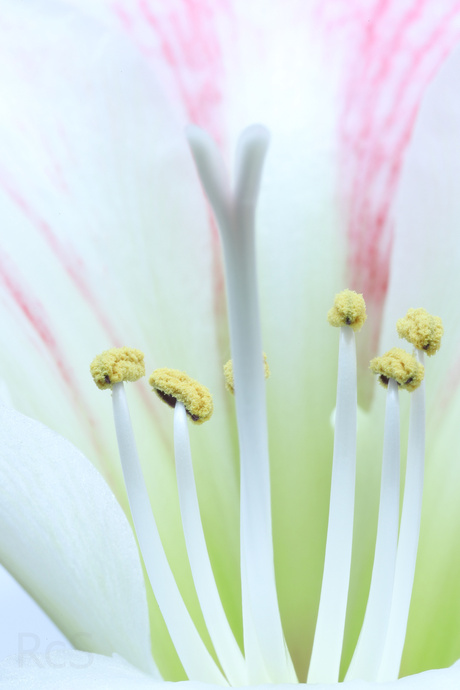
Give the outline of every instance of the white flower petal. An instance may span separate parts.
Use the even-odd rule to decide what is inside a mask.
[[[44,611],[3,566],[0,566],[0,609],[2,613],[0,620],[0,661],[11,655],[19,654],[26,649],[31,650],[38,654],[46,652],[50,643],[62,643],[63,648],[73,648],[63,634]]]
[[[220,686],[196,682],[168,683],[155,681],[117,656],[109,657],[73,651],[52,650],[48,655],[31,657],[26,656],[11,658],[0,664],[0,679],[2,690],[34,690],[38,687],[42,690],[118,690],[170,689],[185,690],[219,690]],[[245,686],[238,690],[248,690],[252,687],[256,687],[260,690],[292,690],[296,687],[303,689],[311,688],[315,690],[338,690],[342,687],[346,690],[458,690],[460,679],[460,661],[452,667],[447,669],[436,670],[398,680],[394,682],[381,684],[356,681],[344,684],[336,684],[294,685],[290,684],[276,685]]]
[[[185,370],[213,390],[216,409],[211,428],[191,432],[200,494],[209,549],[225,605],[237,629],[239,624],[238,535],[238,487],[233,440],[227,414],[232,403],[225,391],[221,367],[226,360],[225,313],[219,254],[184,135],[185,116],[179,103],[171,99],[162,79],[162,63],[152,70],[118,29],[108,29],[77,10],[51,0],[21,4],[4,0],[0,12],[5,30],[0,43],[0,81],[6,94],[0,105],[0,214],[5,227],[0,258],[0,320],[9,337],[0,342],[0,375],[8,381],[16,407],[58,430],[81,448],[103,473],[125,507],[109,399],[96,390],[87,370],[92,357],[108,347],[127,344],[145,350],[147,367],[168,366]],[[179,514],[172,447],[172,413],[140,383],[130,386],[131,409],[151,497],[167,554],[192,615],[199,620],[198,607],[188,567]],[[152,606],[154,638],[164,660],[172,648],[164,627]]]
[[[2,404],[9,407],[13,407],[13,403],[11,393],[9,388],[6,382],[2,379],[0,379],[0,404]]]
[[[47,654],[42,656],[26,655],[11,658],[0,664],[0,682],[2,689],[7,690],[69,690],[137,690],[159,688],[165,688],[165,683],[153,679],[129,664],[120,656],[109,657],[91,653],[74,651],[66,651],[54,649]]]
[[[432,58],[449,48],[443,37],[456,35],[455,5],[426,3],[411,16],[411,2],[318,2],[319,29],[307,32],[311,3],[231,3],[221,16],[221,4],[149,1],[74,2],[126,33],[127,41],[76,14],[66,16],[62,2],[25,3],[4,1],[5,17],[18,10],[18,21],[5,24],[2,81],[9,97],[2,100],[2,161],[16,185],[4,187],[0,209],[11,232],[2,281],[2,323],[11,336],[3,345],[1,361],[15,400],[60,429],[96,456],[107,458],[106,473],[118,471],[110,453],[111,422],[90,385],[68,375],[72,368],[81,372],[98,349],[109,345],[110,331],[131,337],[162,363],[185,368],[217,392],[213,430],[195,434],[199,488],[207,539],[227,605],[238,627],[236,480],[234,443],[226,416],[231,404],[225,399],[218,366],[227,347],[219,254],[185,147],[178,143],[183,120],[192,119],[217,135],[228,152],[241,124],[258,116],[277,132],[260,208],[261,275],[266,346],[273,372],[268,388],[272,436],[275,536],[281,605],[293,654],[305,665],[307,644],[317,604],[327,519],[328,471],[333,438],[326,423],[334,402],[335,334],[318,336],[316,326],[343,276],[338,273],[351,253],[355,288],[368,287],[378,308],[382,308],[388,271],[388,223],[382,230],[380,207],[383,200],[386,221],[393,201],[393,168],[400,163],[405,147],[395,147],[412,111],[400,92],[414,100],[426,74],[436,66]],[[166,410],[160,412],[152,443],[142,441],[143,449],[156,452],[148,470],[155,505],[167,544],[173,544],[172,564],[186,591],[188,570],[184,567],[169,441],[157,428],[169,422]],[[153,427],[152,416],[140,394],[135,395],[139,426]],[[49,224],[57,241],[55,248],[37,230],[37,215]],[[344,239],[344,207],[354,239],[349,252]],[[379,250],[369,259],[369,241],[375,230]],[[42,408],[41,392],[45,384],[53,401]],[[335,184],[339,154],[342,162],[338,194]],[[291,389],[287,384],[300,370],[302,380]],[[391,182],[391,194],[382,193],[381,179]],[[311,293],[327,283],[330,295]],[[17,367],[18,349],[25,354],[23,367]],[[316,59],[320,44],[325,46],[323,61]],[[17,203],[24,196],[31,215]],[[379,29],[369,41],[369,24]],[[299,532],[308,547],[299,549]],[[338,98],[338,108],[324,107]],[[61,169],[68,191],[63,195]],[[354,250],[365,247],[355,262]],[[276,283],[273,268],[283,277]],[[426,41],[425,28],[434,35]]]
[[[102,478],[85,457],[67,441],[42,425],[4,406],[0,406],[0,471],[2,494],[0,505],[0,560],[43,608],[77,648],[108,654],[118,652],[139,668],[155,673],[155,666],[151,657],[148,612],[143,577],[136,544],[129,524],[114,496]]]

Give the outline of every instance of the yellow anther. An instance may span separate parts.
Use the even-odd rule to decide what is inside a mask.
[[[414,356],[399,348],[393,348],[381,357],[377,357],[371,360],[370,365],[370,369],[379,376],[379,382],[386,388],[390,378],[395,380],[400,387],[411,392],[417,388],[421,383],[424,377],[424,367]]]
[[[113,348],[103,352],[94,359],[90,366],[91,374],[97,386],[101,389],[106,389],[111,388],[113,384],[125,381],[133,382],[145,375],[144,354],[138,349],[126,347],[120,348]]]
[[[334,305],[329,311],[327,315],[329,324],[335,327],[349,326],[355,331],[359,331],[367,319],[365,302],[362,295],[348,289],[346,289],[336,295],[334,301]]]
[[[223,369],[226,383],[226,388],[230,393],[234,394],[234,385],[233,364],[232,360],[228,360]],[[268,379],[270,375],[270,371],[268,363],[266,354],[263,352],[263,358],[265,378]]]
[[[404,338],[418,349],[424,351],[430,356],[434,355],[439,349],[441,345],[441,339],[444,331],[441,317],[432,316],[424,308],[410,308],[405,317],[398,320],[396,325],[399,336]]]
[[[149,378],[149,382],[158,396],[171,407],[175,407],[176,401],[179,401],[183,403],[187,413],[195,424],[201,424],[210,419],[213,412],[213,404],[211,394],[207,388],[181,371],[167,368],[160,368],[155,370]]]

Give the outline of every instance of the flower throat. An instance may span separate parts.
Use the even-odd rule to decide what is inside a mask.
[[[197,126],[188,128],[188,138],[200,180],[218,224],[224,257],[232,360],[225,365],[226,386],[235,396],[240,462],[240,556],[244,653],[236,641],[220,599],[206,545],[194,477],[187,420],[199,425],[210,419],[214,406],[208,389],[179,370],[163,368],[155,370],[149,380],[157,396],[174,409],[174,448],[179,501],[184,535],[195,588],[213,648],[211,652],[201,638],[181,596],[161,542],[141,468],[123,382],[139,380],[145,373],[143,353],[133,348],[110,349],[95,358],[90,369],[98,388],[112,390],[113,411],[122,469],[138,543],[152,589],[185,672],[190,680],[233,686],[270,683],[297,683],[298,679],[284,637],[275,581],[265,389],[269,368],[262,344],[256,270],[255,215],[263,166],[269,142],[268,131],[257,124],[245,130],[239,140],[234,183],[232,188],[215,142]],[[415,347],[415,355],[395,347],[369,365],[387,391],[379,514],[372,577],[365,616],[359,639],[345,679],[394,680],[398,677],[409,612],[419,534],[423,480],[425,426],[424,357],[438,351],[443,330],[441,320],[422,309],[411,309],[397,324],[398,333]],[[357,413],[356,335],[367,319],[364,298],[350,289],[338,294],[327,316],[330,325],[339,328],[339,358],[329,518],[322,585],[307,683],[335,683],[339,681],[351,565],[355,492]],[[401,518],[399,504],[400,448],[399,390],[412,392],[405,488]]]

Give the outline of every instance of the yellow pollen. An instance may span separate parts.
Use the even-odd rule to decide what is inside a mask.
[[[367,318],[365,302],[362,295],[348,289],[346,289],[336,295],[334,301],[334,305],[329,311],[327,315],[328,321],[330,325],[336,327],[349,326],[355,331],[359,331],[362,327]]]
[[[370,368],[379,378],[379,382],[386,388],[390,378],[395,380],[401,388],[411,392],[417,388],[421,383],[424,377],[424,367],[414,356],[399,348],[393,348],[381,357],[377,357],[371,360],[370,364]]]
[[[144,354],[138,349],[126,347],[120,348],[113,348],[103,352],[94,359],[90,366],[91,374],[98,388],[103,389],[111,388],[113,384],[125,381],[133,382],[145,375]]]
[[[224,375],[226,383],[226,389],[232,394],[234,394],[234,385],[233,364],[231,358],[224,366]],[[265,378],[268,379],[270,375],[270,371],[266,355],[267,354],[263,353],[263,358]]]
[[[182,371],[166,368],[160,368],[155,370],[149,378],[149,382],[157,395],[165,402],[173,408],[178,400],[183,403],[186,411],[194,423],[201,424],[210,419],[213,412],[213,405],[211,393],[206,387],[190,377]]]
[[[398,320],[396,325],[398,334],[401,338],[404,338],[418,349],[424,351],[430,356],[434,355],[439,349],[441,345],[441,340],[444,330],[441,318],[432,315],[423,308],[410,308],[405,317]]]

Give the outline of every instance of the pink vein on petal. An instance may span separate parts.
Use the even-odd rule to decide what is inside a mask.
[[[77,383],[71,373],[74,368],[66,360],[50,327],[47,322],[46,314],[43,306],[35,297],[31,297],[33,291],[20,282],[18,269],[14,265],[10,257],[0,254],[0,281],[11,299],[47,352],[53,364],[57,369],[61,379],[70,392],[72,403],[77,413],[86,417],[90,430],[93,444],[99,456],[103,457],[100,441],[96,433],[96,422],[82,401],[79,392]]]
[[[176,92],[175,98],[182,102],[188,120],[208,130],[220,143],[223,139],[224,116],[222,109],[224,96],[225,70],[219,33],[219,22],[227,28],[231,26],[232,16],[229,0],[179,0],[163,5],[161,10],[153,10],[150,0],[137,0],[131,3],[118,0],[112,4],[112,9],[123,29],[134,42],[160,75],[166,66],[165,85],[174,85]]]
[[[104,312],[99,306],[93,292],[87,284],[83,276],[84,270],[84,263],[82,258],[77,254],[73,248],[70,251],[66,249],[53,231],[51,227],[31,206],[24,198],[19,191],[6,181],[5,176],[0,176],[0,184],[13,202],[36,228],[60,263],[64,268],[86,303],[90,306],[97,319],[108,335],[113,346],[121,346],[118,336],[115,332],[112,325]]]
[[[349,42],[339,128],[342,176],[342,194],[347,210],[348,261],[347,266],[349,285],[364,294],[372,310],[372,332],[370,346],[374,350],[379,340],[381,317],[389,282],[394,231],[392,212],[405,154],[424,93],[430,81],[460,37],[460,2],[441,3],[435,7],[429,0],[414,0],[408,3],[398,3],[394,0],[381,0],[373,3],[352,2],[342,5],[338,15],[328,15],[322,4],[316,17],[322,25],[329,45],[347,34]]]
[[[227,31],[231,30],[233,15],[230,0],[179,0],[164,4],[161,10],[154,10],[149,0],[137,0],[131,3],[116,0],[112,5],[112,9],[124,31],[139,48],[167,88],[173,87],[172,99],[182,102],[187,121],[205,128],[221,146],[225,144],[224,126],[225,120],[223,86],[226,80],[224,60],[219,33],[218,22],[224,23]],[[223,275],[217,229],[209,212],[209,230],[212,242],[213,256],[214,305],[219,341],[224,307]]]
[[[0,183],[11,199],[37,229],[76,286],[81,296],[95,314],[98,321],[107,334],[112,347],[120,347],[125,344],[117,335],[111,323],[97,302],[96,296],[86,282],[83,276],[84,272],[84,260],[76,254],[75,249],[70,251],[65,248],[56,236],[49,224],[37,214],[17,190],[12,187],[6,180],[4,176],[0,176]],[[50,353],[54,357],[56,353],[56,342],[51,338],[49,330],[37,330],[38,325],[45,322],[31,322],[45,345],[50,344]],[[152,415],[153,419],[158,420],[159,416],[152,398],[144,389],[140,389],[140,395],[144,404]],[[161,424],[157,424],[159,434],[166,447],[170,444]],[[24,314],[29,319],[29,310],[24,310],[25,303],[22,299],[20,303]],[[94,420],[89,419],[93,434]],[[71,385],[71,381],[62,375],[63,379]],[[55,360],[61,372],[59,358]],[[95,441],[96,446],[100,443]],[[17,291],[18,295],[23,294]]]

